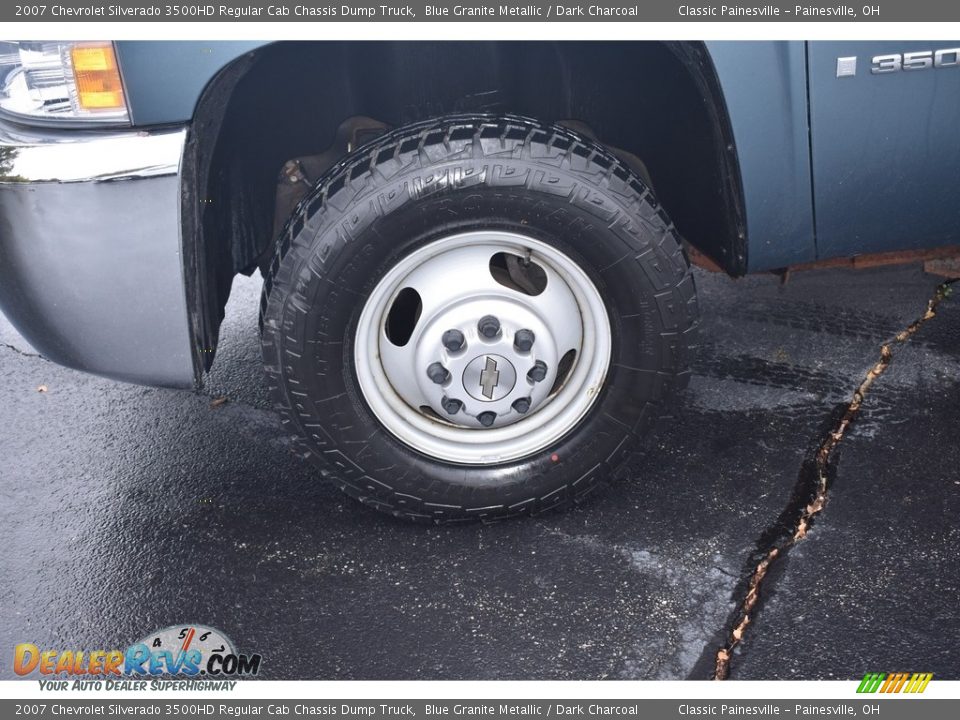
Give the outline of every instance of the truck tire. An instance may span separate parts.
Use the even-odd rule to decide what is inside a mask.
[[[452,116],[394,130],[355,152],[324,176],[287,222],[265,281],[261,305],[262,351],[272,397],[299,450],[344,492],[377,509],[403,518],[437,522],[534,514],[575,504],[610,478],[687,381],[698,314],[691,270],[672,224],[641,180],[602,147],[567,130],[518,117]]]

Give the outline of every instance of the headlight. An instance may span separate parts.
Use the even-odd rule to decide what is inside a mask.
[[[44,42],[22,41],[18,42],[0,42],[0,112],[24,120],[53,120],[119,123],[129,120],[120,73],[112,42]]]

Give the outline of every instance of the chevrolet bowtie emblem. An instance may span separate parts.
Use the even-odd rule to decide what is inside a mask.
[[[480,373],[480,385],[482,389],[482,393],[487,399],[492,399],[494,391],[499,382],[499,373],[496,360],[488,356],[486,358],[484,370]]]

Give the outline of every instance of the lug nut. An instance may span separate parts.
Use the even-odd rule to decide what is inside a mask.
[[[465,340],[464,334],[459,329],[450,329],[452,330],[445,331],[442,337],[442,343],[447,350],[451,352],[456,352],[462,348]]]
[[[496,413],[491,411],[487,411],[480,414],[476,417],[479,421],[484,427],[488,427],[492,426],[495,421],[496,417]]]
[[[534,382],[541,382],[546,378],[547,372],[547,366],[542,360],[537,360],[532,368],[527,372],[527,377]]]
[[[512,407],[515,411],[521,414],[524,414],[528,412],[531,406],[531,400],[528,396],[523,398],[519,398],[513,402]]]
[[[444,396],[441,401],[441,404],[445,412],[451,415],[457,414],[463,406],[463,404],[460,400],[451,398]]]
[[[517,350],[523,352],[528,352],[533,346],[535,339],[535,334],[530,329],[522,329],[517,331],[514,338],[514,345]]]
[[[481,318],[478,323],[478,330],[481,336],[488,339],[493,339],[497,337],[500,332],[500,323],[498,319],[490,314]]]
[[[435,362],[427,367],[427,377],[433,382],[437,384],[442,384],[448,379],[450,374],[442,364],[438,362]]]

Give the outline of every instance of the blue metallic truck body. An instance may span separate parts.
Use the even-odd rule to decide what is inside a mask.
[[[956,134],[960,116],[960,72],[904,72],[886,77],[872,75],[865,65],[871,56],[960,45],[960,41],[888,42],[715,41],[705,43],[720,83],[734,135],[742,180],[749,242],[748,271],[755,272],[839,256],[947,245],[957,242],[960,222],[956,177],[960,162],[960,144]],[[206,85],[227,63],[266,44],[259,42],[138,42],[118,42],[135,125],[157,125],[189,122]],[[862,67],[855,77],[836,78],[837,57],[858,56]]]
[[[742,194],[746,272],[758,272],[842,256],[953,245],[960,241],[960,197],[955,179],[960,163],[960,68],[876,75],[869,71],[872,56],[960,46],[960,42],[724,42],[703,43],[721,92]],[[22,162],[19,175],[0,179],[0,304],[41,352],[65,364],[112,377],[151,384],[188,386],[200,375],[196,354],[189,350],[193,309],[184,275],[181,238],[160,237],[177,231],[176,179],[182,175],[181,158],[200,100],[213,81],[231,66],[268,45],[260,42],[124,41],[116,44],[134,130],[125,133],[148,138],[172,151],[144,171],[135,159],[120,175],[66,178],[31,176],[22,170],[37,164]],[[85,191],[101,214],[119,206],[156,219],[133,250],[121,243],[122,211],[107,232],[74,221],[74,235],[66,239],[70,218],[61,218],[59,230],[40,225],[38,218],[64,212]],[[0,143],[15,149],[20,158],[40,157],[52,147],[64,158],[76,154],[84,133],[63,131],[51,139],[0,124]],[[143,185],[112,188],[110,200],[94,199],[90,187],[119,179],[138,179]],[[112,298],[118,305],[100,331],[77,333],[76,325],[96,323],[89,313],[107,310]],[[837,59],[857,56],[860,70],[852,77],[837,77]],[[117,280],[125,265],[146,263],[156,272]],[[151,288],[154,306],[129,302],[145,287]],[[29,270],[38,249],[46,253],[44,273]],[[162,292],[171,294],[171,312],[155,307]],[[79,269],[64,248],[87,259]],[[107,290],[83,295],[99,284]],[[159,205],[147,207],[153,192]]]
[[[807,120],[806,43],[799,42],[706,43],[723,90],[737,145],[744,188],[750,246],[749,269],[755,271],[811,261],[816,257]],[[134,124],[147,126],[189,122],[205,87],[226,64],[266,43],[250,42],[149,42],[134,41],[117,43],[128,91]]]

